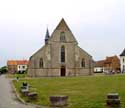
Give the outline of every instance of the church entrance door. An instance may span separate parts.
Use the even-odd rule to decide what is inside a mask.
[[[65,76],[66,72],[66,70],[64,66],[62,66],[61,69],[61,76]]]

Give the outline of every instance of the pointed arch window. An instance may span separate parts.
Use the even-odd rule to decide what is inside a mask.
[[[61,42],[65,42],[65,32],[61,32],[60,35],[60,40]]]
[[[42,68],[43,68],[43,60],[44,59],[40,58],[39,63],[39,67]]]
[[[65,47],[63,45],[61,48],[61,63],[64,63],[65,61]]]
[[[84,57],[81,61],[81,67],[85,67],[85,60]]]

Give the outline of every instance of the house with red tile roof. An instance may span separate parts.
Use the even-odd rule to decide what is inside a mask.
[[[106,57],[106,59],[95,62],[94,71],[95,72],[99,72],[109,73],[113,72],[111,73],[116,73],[120,72],[120,60],[116,55],[114,56]]]
[[[27,70],[29,62],[26,60],[8,60],[7,63],[8,73],[23,73]]]
[[[95,62],[94,71],[96,73],[102,73],[104,70],[104,64],[105,60],[99,60],[101,61],[97,61]]]
[[[115,55],[116,56],[106,57],[106,59],[104,65],[104,71],[107,72],[111,72],[116,73],[120,72],[120,59]]]

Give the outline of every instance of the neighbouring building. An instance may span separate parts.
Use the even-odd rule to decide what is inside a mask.
[[[16,73],[17,71],[17,62],[14,60],[8,60],[7,63],[8,73]]]
[[[115,55],[116,56],[106,57],[106,59],[99,61],[96,62],[94,68],[94,72],[98,72],[111,73],[119,73],[120,71],[120,59]]]
[[[28,63],[30,63],[26,60],[8,60],[7,63],[8,73],[23,73],[27,70],[28,66]]]
[[[120,59],[121,69],[121,73],[125,73],[125,48],[122,53],[120,55]]]
[[[20,73],[24,73],[28,68],[28,63],[30,63],[26,60],[21,60],[23,61],[19,60],[21,61],[17,61],[17,72]]]
[[[104,72],[104,64],[105,60],[99,60],[101,61],[96,61],[94,67],[94,72],[96,73],[100,73]]]
[[[106,59],[104,65],[104,72],[118,73],[120,72],[120,59],[115,55],[116,56],[106,57]]]
[[[48,29],[47,30],[45,38],[45,45],[35,53],[31,56],[29,62],[28,75],[32,77],[53,76],[76,76],[85,75],[89,75],[93,74],[93,60],[91,55],[89,54],[84,50],[78,46],[78,43],[70,29],[64,20],[65,19],[62,19],[50,37]]]

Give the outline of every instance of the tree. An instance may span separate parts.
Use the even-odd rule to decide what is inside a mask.
[[[0,73],[2,74],[7,73],[7,66],[4,66],[0,68]]]

